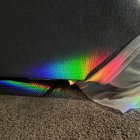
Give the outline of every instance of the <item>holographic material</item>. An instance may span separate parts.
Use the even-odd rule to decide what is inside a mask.
[[[88,79],[85,81],[79,81],[76,83],[79,87],[87,96],[87,97],[96,102],[103,105],[119,110],[124,113],[125,112],[131,109],[135,109],[140,108],[140,36],[138,36],[131,42],[113,59],[106,65],[101,69],[94,74]]]
[[[98,82],[102,84],[106,84],[110,82],[115,77],[119,74],[119,71],[118,70],[123,63],[124,63],[125,59],[125,58],[127,55],[128,54],[124,54],[122,55],[117,57],[103,68],[100,70],[90,78],[86,81]]]
[[[134,40],[129,43],[118,55],[105,66],[92,76],[86,81],[98,82],[103,85],[106,84],[110,83],[113,79],[119,75],[121,71],[123,71],[132,60],[138,55],[140,46],[140,36],[137,36]]]

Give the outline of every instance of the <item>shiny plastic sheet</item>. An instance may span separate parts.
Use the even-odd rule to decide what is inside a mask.
[[[140,36],[138,36],[119,53],[116,57],[100,70],[98,71],[88,79],[85,81],[79,81],[76,83],[80,88],[88,97],[89,98],[98,103],[119,110],[124,113],[131,109],[135,109],[140,108]]]

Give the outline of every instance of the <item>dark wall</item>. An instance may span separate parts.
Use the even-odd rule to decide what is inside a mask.
[[[23,70],[28,70],[28,68],[38,64],[51,62],[59,60],[64,60],[78,55],[82,55],[83,59],[93,52],[103,50],[105,50],[110,56],[114,51],[122,49],[126,45],[140,33],[140,4],[139,0],[31,0],[4,0],[0,2],[0,76],[23,77],[32,77],[32,74],[25,74]],[[41,74],[36,77],[45,78],[49,78],[47,77],[41,77]],[[64,77],[67,79],[71,79],[70,75],[69,77]],[[99,52],[99,58],[102,57]],[[48,77],[50,78],[54,78],[56,77]]]

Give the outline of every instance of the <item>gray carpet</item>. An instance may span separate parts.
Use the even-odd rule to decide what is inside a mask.
[[[53,95],[49,97],[45,98],[26,97],[18,96],[0,95],[0,140],[26,140],[30,139],[34,140],[38,139],[45,140],[94,140],[109,140],[107,139],[116,140],[140,140],[140,111],[131,111],[125,114],[121,114],[120,112],[114,110],[97,104],[87,99],[84,95],[77,93],[73,93],[73,95],[68,93],[64,93],[63,96]]]

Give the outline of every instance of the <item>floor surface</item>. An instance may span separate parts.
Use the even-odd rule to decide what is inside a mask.
[[[140,111],[136,110],[130,111],[126,114],[122,114],[118,111],[97,104],[92,101],[88,100],[85,96],[80,93],[74,92],[72,93],[64,91],[64,94],[61,94],[61,96],[55,94],[48,97],[41,98],[35,97],[12,96],[8,95],[0,95],[0,140],[26,140],[30,139],[35,140],[70,140],[115,140],[140,140]]]

